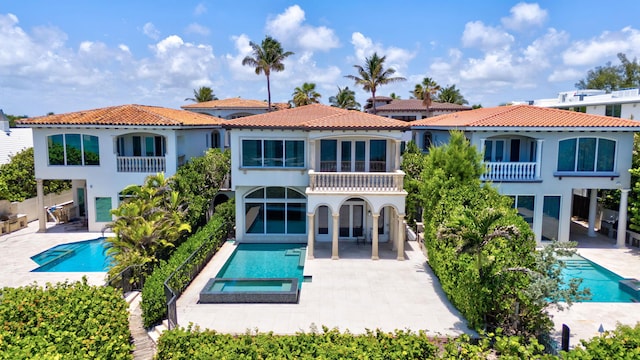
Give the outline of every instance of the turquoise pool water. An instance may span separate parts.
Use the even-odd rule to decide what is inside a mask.
[[[109,244],[102,238],[72,243],[61,244],[51,248],[31,257],[40,267],[31,271],[35,272],[103,272],[108,270],[111,264],[111,258],[105,254]]]
[[[263,279],[276,278],[298,278],[299,288],[303,280],[304,261],[306,252],[306,246],[298,244],[239,244],[232,255],[215,277],[220,278],[259,278]]]
[[[590,289],[592,298],[585,302],[632,302],[633,296],[619,288],[619,280],[625,279],[624,278],[586,259],[579,256],[561,260],[565,261],[566,267],[563,271],[564,280],[568,282],[572,278],[579,278],[583,279],[580,289],[586,288]]]

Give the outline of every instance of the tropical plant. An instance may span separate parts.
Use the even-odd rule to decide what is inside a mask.
[[[431,106],[432,102],[436,95],[441,89],[440,85],[438,85],[436,81],[429,77],[425,77],[421,83],[415,85],[414,91],[411,91],[412,96],[417,99],[423,100],[423,103],[427,109]]]
[[[364,66],[358,65],[354,65],[357,71],[358,75],[347,75],[344,77],[354,80],[355,84],[361,86],[364,91],[371,92],[373,104],[373,113],[376,114],[376,107],[375,103],[376,91],[379,86],[406,80],[404,77],[391,77],[397,71],[392,68],[385,69],[384,64],[386,56],[379,57],[375,52],[372,56],[365,58]]]
[[[459,89],[457,89],[455,84],[441,88],[437,98],[437,101],[444,103],[450,103],[454,104],[463,105],[468,104],[468,101],[464,98]]]
[[[191,229],[188,223],[184,223],[185,207],[178,192],[171,190],[169,178],[165,178],[164,173],[159,173],[147,177],[143,186],[131,185],[125,188],[122,192],[125,198],[117,209],[110,212],[118,218],[104,228],[111,229],[117,236],[106,238],[111,246],[107,252],[114,258],[115,263],[108,273],[113,277],[129,265],[142,265],[147,272],[157,263],[168,248],[174,246],[174,242]]]
[[[359,110],[361,106],[356,100],[355,95],[355,91],[351,90],[348,86],[343,88],[338,87],[338,93],[334,96],[332,96],[328,99],[332,106],[350,110]]]
[[[243,59],[242,64],[244,66],[251,66],[255,68],[255,72],[258,76],[263,72],[267,80],[268,102],[268,108],[270,112],[271,110],[270,76],[272,71],[277,72],[283,71],[285,67],[284,67],[283,61],[287,58],[295,53],[288,51],[284,51],[279,41],[270,36],[266,36],[260,45],[250,41],[250,45],[252,48],[253,56],[247,56]]]
[[[201,87],[193,90],[194,96],[193,98],[186,98],[185,101],[192,101],[200,103],[203,102],[215,100],[219,100],[218,99],[213,92],[213,90],[209,87],[203,86]]]
[[[292,97],[292,102],[295,107],[298,107],[311,104],[319,103],[319,99],[321,98],[321,94],[316,91],[316,83],[308,83],[304,82],[302,86],[295,88]]]
[[[398,100],[402,98],[401,97],[393,92],[389,95],[390,98],[394,100]]]

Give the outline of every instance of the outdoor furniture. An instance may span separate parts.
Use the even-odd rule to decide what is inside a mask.
[[[602,213],[601,227],[600,230],[602,233],[602,229],[607,229],[607,234],[609,238],[613,238],[616,231],[616,226],[618,219],[618,215],[619,215],[618,211],[608,209],[604,209]]]

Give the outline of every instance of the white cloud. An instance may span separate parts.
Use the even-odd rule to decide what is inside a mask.
[[[509,82],[513,81],[516,73],[512,61],[511,55],[503,52],[501,53],[494,53],[486,54],[484,58],[477,59],[473,58],[468,59],[467,67],[460,71],[460,75],[463,80],[476,81],[490,81]]]
[[[194,11],[194,15],[198,16],[203,14],[207,12],[207,8],[206,7],[203,3],[199,3],[195,8]]]
[[[462,38],[463,47],[474,47],[484,51],[489,51],[501,49],[508,49],[514,41],[514,37],[498,28],[484,25],[483,21],[475,21],[466,23]]]
[[[242,60],[247,56],[252,55],[252,48],[250,45],[250,38],[245,34],[240,34],[242,35],[232,37],[236,54],[227,54],[224,56],[232,77],[237,80],[254,80],[258,77],[255,74],[255,69],[251,67],[242,65]]]
[[[305,24],[305,12],[297,5],[293,5],[288,8],[282,13],[267,21],[266,28],[267,34],[272,36],[285,44],[291,44],[304,50],[302,51],[311,50],[327,51],[340,46],[339,40],[332,29],[324,26],[320,26],[316,27]]]
[[[605,31],[599,36],[586,41],[577,41],[570,46],[562,55],[563,59],[565,65],[573,66],[600,65],[607,61],[616,60],[616,53],[625,53],[630,57],[636,56],[640,54],[640,31],[630,27],[626,27],[618,32]]]
[[[150,38],[154,40],[158,39],[160,35],[160,31],[156,28],[154,24],[150,22],[147,23],[143,25],[143,33]]]
[[[524,49],[523,54],[527,62],[540,68],[545,68],[551,66],[551,61],[556,57],[557,49],[563,46],[568,42],[569,34],[563,31],[557,31],[556,29],[550,28],[543,36],[535,40],[528,46]]]
[[[402,76],[402,73],[407,70],[409,61],[415,57],[415,53],[408,50],[392,46],[385,48],[382,44],[373,42],[372,39],[365,36],[359,32],[354,32],[351,38],[351,42],[354,48],[355,56],[354,62],[361,63],[368,57],[375,53],[376,53],[380,56],[386,56],[386,62],[387,67],[391,67],[397,71],[396,76]]]
[[[574,69],[569,68],[567,69],[557,69],[552,72],[546,79],[550,82],[557,82],[574,81],[583,77],[584,75],[583,73]]]
[[[535,3],[527,3],[521,2],[512,7],[510,11],[511,13],[510,17],[502,18],[502,23],[507,29],[521,30],[533,26],[541,26],[546,20],[548,15],[547,11],[540,8],[539,4]]]
[[[209,28],[204,26],[197,23],[190,23],[185,30],[185,33],[190,34],[192,33],[201,35],[206,36],[210,35],[210,30]]]

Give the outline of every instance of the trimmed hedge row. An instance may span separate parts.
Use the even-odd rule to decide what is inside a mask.
[[[197,328],[188,327],[187,329],[180,328],[164,332],[158,344],[157,358],[162,359],[275,359],[430,359],[436,355],[438,349],[423,331],[417,334],[407,331],[397,330],[393,333],[385,333],[379,330],[369,331],[363,335],[355,335],[348,333],[341,333],[336,329],[323,328],[323,333],[314,332],[280,336],[269,333],[248,333],[241,335],[220,334],[212,330],[201,331]]]
[[[47,284],[44,288],[35,284],[18,288],[4,288],[0,290],[0,356],[4,359],[132,359],[131,335],[128,326],[128,307],[121,294],[115,288],[90,286],[84,278],[82,282],[69,283]]]
[[[174,251],[169,260],[160,262],[160,264],[145,281],[142,291],[142,298],[141,305],[143,321],[145,327],[149,327],[160,322],[167,314],[167,302],[164,290],[164,283],[169,276],[195,251],[202,246],[200,253],[192,259],[194,263],[202,260],[210,250],[219,248],[226,239],[225,239],[229,225],[233,221],[230,217],[229,211],[226,211],[225,207],[234,206],[233,201],[229,201],[216,207],[216,212],[208,224],[201,228],[198,232],[191,236]],[[190,279],[183,277],[175,277],[172,286],[175,290],[187,284]]]

